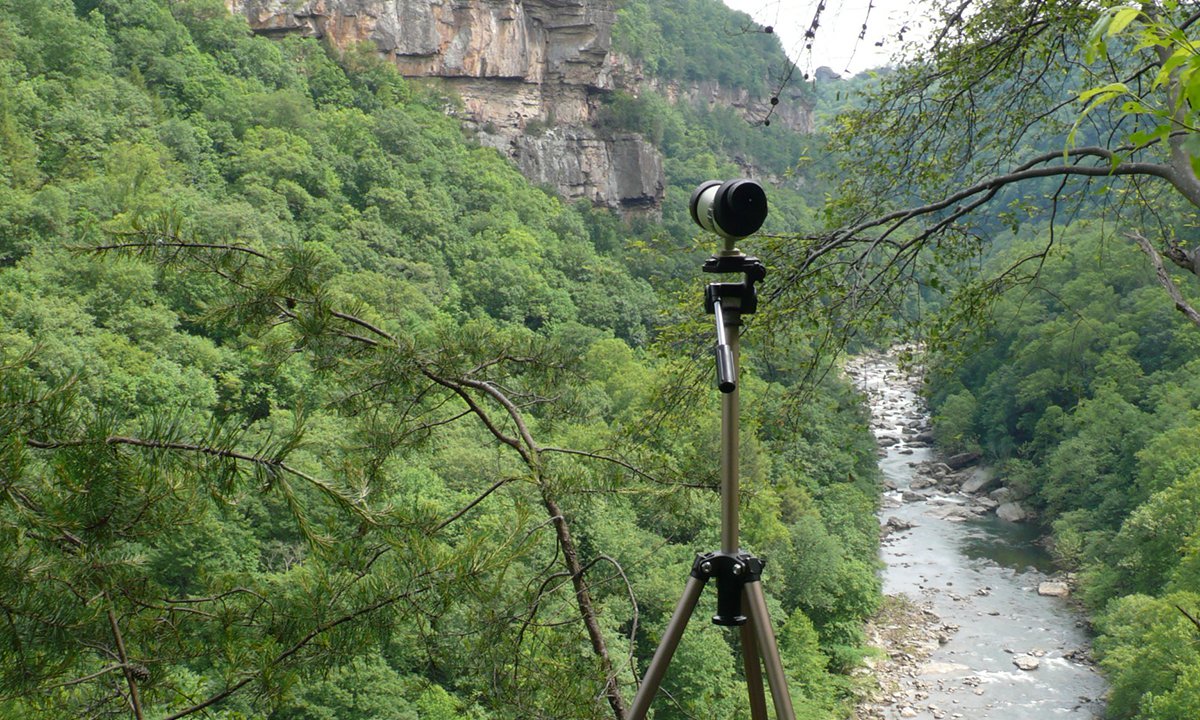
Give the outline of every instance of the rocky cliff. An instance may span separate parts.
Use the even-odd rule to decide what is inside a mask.
[[[338,48],[365,41],[375,44],[406,76],[437,78],[462,99],[466,118],[477,129],[481,142],[506,152],[532,181],[547,184],[571,200],[585,198],[597,204],[624,209],[658,207],[664,188],[661,156],[640,135],[599,133],[591,125],[599,109],[601,94],[612,90],[610,33],[615,18],[612,0],[225,0],[231,11],[245,15],[254,31],[266,34],[296,33],[323,38]]]
[[[570,200],[582,199],[621,210],[656,209],[664,194],[662,156],[641,135],[600,131],[594,128],[603,95],[617,89],[636,91],[647,86],[634,65],[614,55],[610,42],[615,15],[613,0],[225,0],[230,11],[245,15],[254,31],[265,34],[300,34],[322,38],[340,49],[359,42],[373,42],[407,77],[436,78],[462,99],[466,120],[474,125],[481,142],[507,153],[532,181],[549,185]],[[732,103],[715,88],[698,86],[672,89],[671,94],[695,101]],[[734,98],[747,108],[748,98]]]

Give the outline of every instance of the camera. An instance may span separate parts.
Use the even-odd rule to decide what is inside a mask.
[[[750,236],[760,229],[767,215],[767,199],[762,186],[753,180],[740,179],[725,181],[710,180],[700,184],[692,193],[689,204],[692,219],[701,227],[726,239],[726,250],[732,250],[732,242]]]

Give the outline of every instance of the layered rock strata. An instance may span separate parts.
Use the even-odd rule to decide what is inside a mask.
[[[657,208],[663,196],[664,184],[661,155],[646,141],[636,134],[597,132],[593,127],[603,93],[612,91],[611,31],[615,16],[612,0],[225,0],[230,11],[244,15],[256,32],[267,34],[299,34],[322,38],[339,49],[363,42],[371,42],[408,77],[437,78],[462,99],[466,119],[477,128],[482,143],[506,152],[532,181],[550,185],[569,200],[586,199],[596,204],[620,209]]]

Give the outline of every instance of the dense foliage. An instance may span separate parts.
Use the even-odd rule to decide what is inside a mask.
[[[0,713],[7,717],[77,716],[330,718],[609,717],[634,685],[680,592],[694,552],[716,546],[715,446],[717,423],[708,359],[688,325],[660,332],[657,311],[695,314],[698,291],[678,311],[647,282],[682,272],[653,242],[632,241],[618,219],[570,206],[529,185],[499,154],[467,143],[437,97],[408,85],[368,47],[335,56],[313,40],[256,38],[216,0],[0,0],[0,610]],[[790,402],[807,345],[799,332],[788,342],[747,348],[743,450],[745,545],[771,560],[765,583],[801,718],[836,717],[860,640],[859,625],[877,604],[874,455],[857,397],[832,379],[807,389],[805,404]],[[713,626],[695,622],[677,655],[655,717],[746,716],[733,643]],[[704,135],[683,126],[663,130],[663,147],[705,147],[667,159],[673,182],[664,233],[680,243],[679,187],[729,171]]]
[[[1200,335],[1166,302],[1140,250],[1098,223],[1082,222],[1064,231],[1035,282],[997,301],[990,327],[963,354],[944,362],[932,385],[938,439],[948,451],[981,450],[1000,466],[1005,482],[1052,527],[1055,551],[1068,568],[1079,571],[1081,596],[1097,617],[1097,651],[1113,683],[1110,716],[1160,720],[1193,716],[1200,700],[1196,693],[1200,661],[1194,650],[1200,612],[1199,507],[1200,460],[1194,448],[1200,429],[1200,389],[1195,382],[1200,356]],[[1045,235],[1014,242],[985,272],[1045,246]]]
[[[747,14],[731,11],[718,0],[621,0],[613,33],[614,46],[618,51],[642,63],[648,72],[658,78],[700,82],[716,82],[727,88],[742,88],[761,95],[777,89],[789,73],[790,65],[777,37],[755,24]]]

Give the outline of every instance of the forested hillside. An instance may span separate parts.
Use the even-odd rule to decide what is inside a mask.
[[[1200,333],[1168,305],[1140,251],[1094,224],[1081,224],[1047,261],[1035,286],[1004,297],[985,336],[973,340],[964,358],[945,364],[933,381],[938,440],[948,452],[980,450],[999,464],[1005,483],[1038,512],[1053,532],[1053,550],[1067,568],[1079,571],[1080,595],[1096,617],[1098,655],[1113,684],[1109,710],[1112,718],[1189,718],[1200,705],[1196,679],[1200,664],[1194,641],[1200,604],[1196,501],[1200,468],[1195,442],[1200,426],[1200,389],[1195,382],[1200,355]],[[993,263],[997,267],[1045,243],[1045,236],[1016,244]]]
[[[612,121],[643,127],[667,152],[670,183],[663,224],[630,227],[607,213],[565,204],[527,183],[497,152],[471,144],[444,110],[454,99],[406,82],[369,47],[336,54],[314,40],[256,38],[216,0],[0,0],[0,638],[0,715],[7,717],[559,718],[620,716],[682,588],[695,553],[717,546],[717,411],[698,278],[680,301],[654,289],[699,274],[682,194],[701,180],[732,175],[733,118],[661,109],[653,96],[612,100]],[[875,453],[857,397],[836,379],[798,386],[811,347],[802,329],[757,347],[750,329],[743,379],[744,544],[770,561],[764,581],[800,716],[816,720],[844,715],[848,672],[861,652],[861,621],[878,603]],[[709,624],[695,621],[679,650],[654,717],[744,716],[744,691],[731,639]],[[800,196],[780,194],[777,217],[788,224],[804,217]]]

